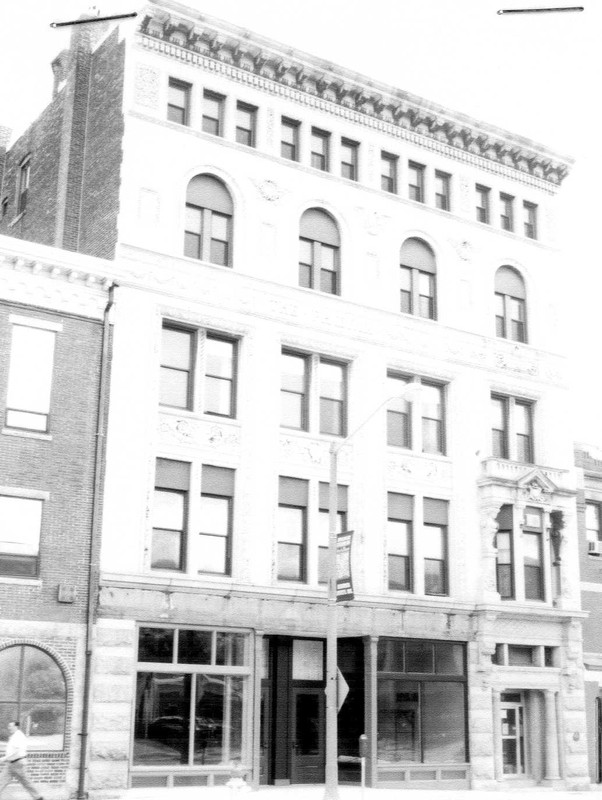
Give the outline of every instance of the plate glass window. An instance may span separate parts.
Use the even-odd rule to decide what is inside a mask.
[[[190,95],[191,85],[171,78],[170,77],[168,88],[168,99],[167,116],[168,120],[183,125],[189,125],[190,103]]]
[[[451,207],[450,198],[451,176],[444,172],[436,170],[435,173],[435,199],[436,207],[442,210],[449,211]]]
[[[35,499],[16,496],[0,495],[0,575],[26,578],[27,577],[37,577],[39,569],[39,550],[43,501],[39,499]]]
[[[55,344],[55,331],[21,324],[12,324],[12,331],[6,409],[6,427],[47,433],[49,429],[49,420]]]
[[[299,161],[299,138],[300,122],[282,116],[281,125],[281,156],[286,159],[293,161]]]
[[[425,203],[424,188],[425,165],[410,161],[408,165],[408,193],[409,199],[422,203]]]

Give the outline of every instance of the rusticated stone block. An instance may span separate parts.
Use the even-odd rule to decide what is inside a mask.
[[[494,766],[493,759],[481,757],[471,754],[471,766],[472,776],[474,780],[478,780],[489,781],[494,780]]]
[[[91,743],[90,752],[92,761],[96,760],[123,761],[128,759],[129,755],[129,740],[121,741],[116,740],[99,741],[94,738]]]
[[[493,758],[493,742],[491,736],[478,735],[471,738],[470,751],[472,757],[486,757]]]
[[[120,656],[106,655],[102,653],[97,656],[95,663],[95,671],[97,674],[110,675],[131,675],[135,668],[135,664],[133,658],[125,656]]]
[[[99,647],[106,647],[125,646],[133,648],[135,641],[135,631],[129,628],[115,627],[98,627],[96,633],[96,642]]]
[[[123,702],[130,703],[132,699],[132,684],[129,678],[124,679],[116,676],[109,678],[99,676],[95,680],[93,691],[93,697],[95,702]]]
[[[115,704],[115,708],[110,708],[108,704],[100,709],[95,709],[92,719],[93,730],[98,731],[120,731],[129,730],[130,725],[131,711],[129,705],[123,704]]]
[[[128,767],[127,762],[110,763],[108,762],[91,762],[89,769],[89,790],[127,789]]]

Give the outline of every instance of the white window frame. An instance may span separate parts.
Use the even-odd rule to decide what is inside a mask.
[[[50,493],[43,491],[25,488],[0,485],[0,497],[13,498],[23,500],[31,500],[42,503],[40,514],[40,522],[37,543],[37,552],[35,556],[37,559],[37,568],[35,576],[0,575],[0,582],[7,582],[38,581],[40,573],[40,547],[45,510],[44,505],[50,498]],[[23,553],[23,554],[12,552],[8,549],[1,549],[3,544],[0,544],[0,548],[3,555],[34,555]],[[0,536],[2,535],[0,528]]]

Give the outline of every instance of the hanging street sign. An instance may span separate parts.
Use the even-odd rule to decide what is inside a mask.
[[[349,531],[337,534],[337,555],[336,588],[336,602],[345,602],[354,599],[351,569],[351,548],[353,531]]]

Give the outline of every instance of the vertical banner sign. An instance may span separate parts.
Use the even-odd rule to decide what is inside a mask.
[[[337,563],[336,586],[336,602],[345,602],[354,598],[351,571],[351,547],[353,531],[350,531],[337,534]]]

